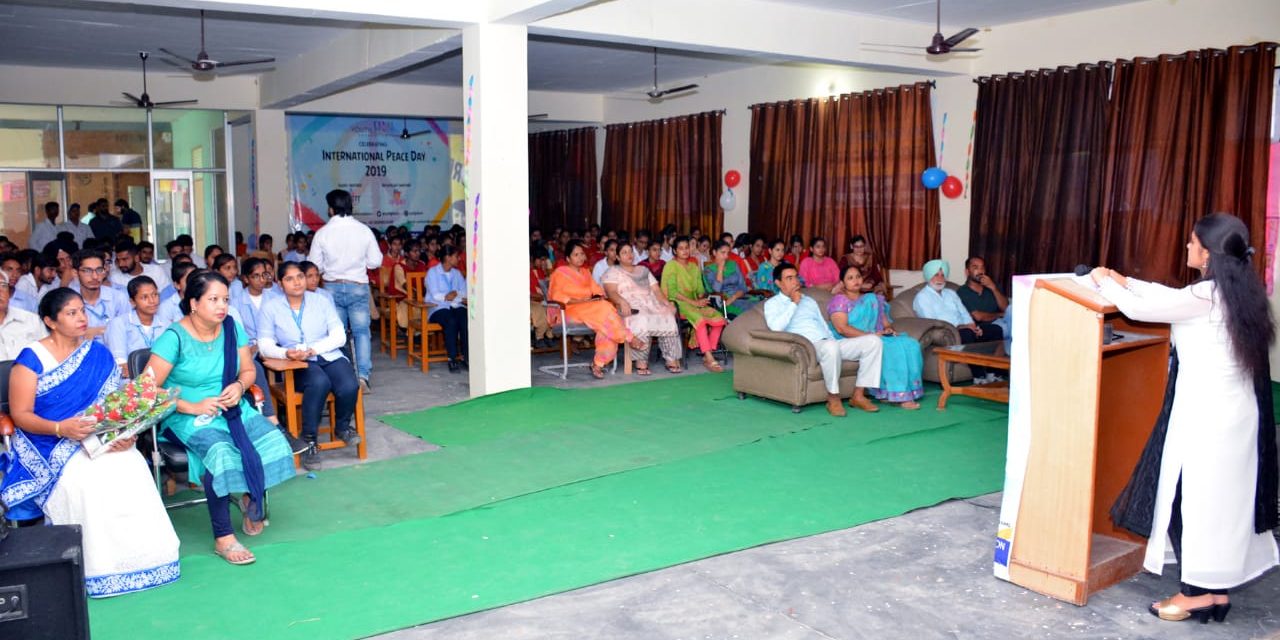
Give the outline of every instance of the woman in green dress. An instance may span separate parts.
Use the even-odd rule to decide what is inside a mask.
[[[675,239],[674,258],[664,266],[661,282],[661,289],[676,306],[681,317],[692,325],[694,338],[698,347],[702,351],[704,366],[712,372],[720,372],[724,370],[715,359],[713,353],[727,321],[723,315],[711,307],[701,268],[692,255],[689,238],[682,236]]]
[[[231,564],[250,564],[256,557],[236,539],[229,515],[230,493],[240,493],[244,535],[257,536],[266,525],[265,490],[295,476],[291,450],[281,431],[256,411],[243,397],[248,386],[253,384],[255,372],[244,327],[228,316],[228,285],[219,273],[201,270],[189,275],[179,306],[186,317],[174,323],[155,341],[148,367],[154,372],[156,383],[164,388],[180,387],[178,410],[163,422],[163,428],[174,435],[189,451],[189,478],[201,478],[215,536],[215,553]]]

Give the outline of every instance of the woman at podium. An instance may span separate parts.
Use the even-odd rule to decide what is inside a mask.
[[[1142,460],[1112,513],[1117,523],[1148,538],[1143,568],[1160,575],[1164,562],[1167,533],[1181,569],[1181,591],[1150,606],[1150,612],[1165,620],[1224,620],[1231,606],[1227,590],[1254,579],[1278,563],[1277,544],[1269,530],[1277,526],[1277,457],[1271,397],[1268,352],[1276,334],[1265,290],[1250,261],[1254,254],[1246,225],[1233,215],[1217,213],[1197,221],[1188,244],[1188,266],[1201,272],[1201,280],[1185,288],[1174,289],[1124,276],[1106,268],[1095,268],[1091,275],[1103,295],[1133,320],[1170,323],[1175,353],[1163,421],[1157,424]]]

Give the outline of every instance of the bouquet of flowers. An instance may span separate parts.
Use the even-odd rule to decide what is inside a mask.
[[[131,437],[164,419],[176,410],[179,388],[162,389],[156,386],[153,372],[149,369],[141,375],[107,395],[102,402],[89,407],[83,415],[86,419],[92,418],[97,420],[94,433],[81,442],[92,459],[107,449],[107,445],[118,438]]]

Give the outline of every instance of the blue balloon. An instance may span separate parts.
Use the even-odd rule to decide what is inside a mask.
[[[936,189],[940,187],[947,178],[947,173],[938,167],[932,167],[925,170],[921,176],[921,180],[924,186],[928,189]]]

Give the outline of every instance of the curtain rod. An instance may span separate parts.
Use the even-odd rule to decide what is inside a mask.
[[[928,81],[914,82],[910,84],[901,84],[895,87],[888,87],[870,88],[866,91],[843,93],[837,96],[798,97],[793,100],[779,100],[775,102],[757,102],[753,105],[748,106],[748,109],[754,109],[760,106],[786,105],[792,102],[803,102],[811,100],[822,100],[845,99],[845,97],[853,96],[857,97],[873,95],[873,93],[903,91],[910,91],[920,84],[927,84],[932,88],[938,88],[938,82],[928,78]]]
[[[1265,41],[1249,45],[1228,47],[1227,49],[1211,48],[1200,50],[1194,50],[1176,54],[1160,54],[1153,58],[1149,57],[1137,57],[1132,60],[1124,59],[1118,59],[1114,61],[1101,61],[1097,63],[1086,63],[1075,65],[1062,65],[1054,69],[1043,68],[1038,70],[1031,70],[976,77],[973,82],[981,84],[990,81],[996,81],[1008,78],[1017,78],[1027,74],[1033,77],[1038,75],[1059,72],[1069,72],[1080,68],[1091,69],[1098,68],[1111,69],[1116,65],[1147,64],[1154,60],[1183,60],[1192,54],[1199,56],[1202,51],[1207,51],[1215,56],[1224,55],[1233,51],[1240,53],[1252,51],[1258,49],[1274,49],[1279,46],[1276,42]]]
[[[666,123],[674,120],[709,115],[725,115],[728,109],[714,110],[676,116],[672,116],[661,118],[648,120],[619,123],[610,123],[598,126],[605,128],[626,126],[628,127],[641,124],[658,123]]]

